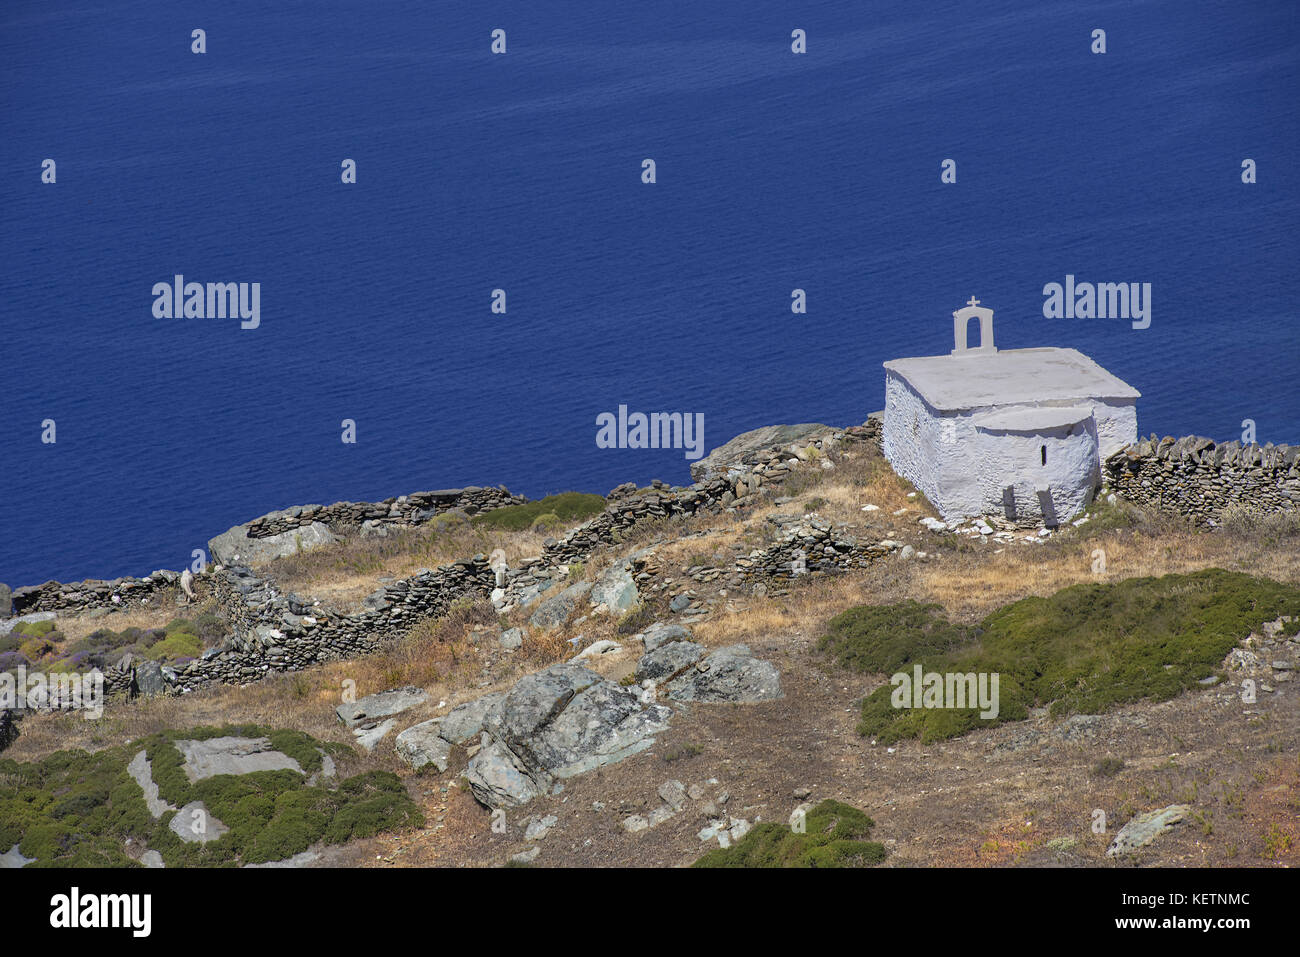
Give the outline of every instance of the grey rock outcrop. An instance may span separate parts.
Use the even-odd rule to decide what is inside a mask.
[[[666,685],[669,699],[681,701],[729,702],[756,702],[783,698],[778,670],[770,663],[753,657],[748,645],[738,644],[719,649],[697,663],[683,674]]]
[[[558,594],[542,602],[530,618],[530,625],[546,630],[554,629],[565,623],[575,612],[578,601],[592,589],[593,585],[589,582],[581,582],[566,588]]]
[[[595,583],[590,592],[590,602],[596,610],[606,612],[617,617],[623,615],[640,603],[640,596],[636,584],[626,562],[618,562],[605,571]]]
[[[142,789],[147,809],[155,820],[160,819],[164,813],[176,808],[159,797],[159,790],[151,775],[151,767],[146,751],[140,750],[127,766],[128,773]]]
[[[441,735],[441,719],[433,719],[413,726],[402,731],[395,740],[395,748],[400,757],[416,771],[430,764],[440,772],[447,771],[452,744]]]
[[[335,543],[339,540],[324,523],[313,522],[277,534],[263,537],[249,537],[249,525],[236,526],[210,540],[208,544],[209,555],[214,562],[225,565],[244,565],[259,564],[321,546]]]
[[[426,691],[413,685],[401,688],[393,689],[366,696],[353,703],[345,703],[336,708],[337,715],[344,724],[353,729],[376,720],[400,713],[424,702],[428,696]]]
[[[669,642],[689,640],[692,634],[689,628],[683,625],[660,622],[656,622],[644,631],[641,636],[646,652],[652,652]]]
[[[27,864],[35,862],[36,858],[28,858],[21,854],[20,849],[20,844],[14,844],[11,849],[0,855],[0,869],[16,869],[25,867]]]
[[[739,464],[749,465],[756,463],[758,454],[780,447],[786,447],[799,442],[806,443],[812,439],[835,431],[830,426],[813,423],[767,426],[744,433],[711,451],[709,455],[691,464],[690,469],[693,481],[704,482],[726,474],[729,469]]]
[[[523,678],[487,712],[484,723],[490,744],[471,759],[466,775],[477,799],[491,807],[517,806],[550,789],[553,783],[623,759],[653,745],[653,735],[666,729],[671,710],[659,704],[646,707],[635,691],[611,683],[583,666],[564,663]]]
[[[485,719],[489,711],[505,697],[505,692],[500,692],[481,697],[453,708],[442,720],[441,735],[453,744],[458,744],[478,735],[483,731]]]
[[[1150,811],[1136,816],[1121,829],[1106,853],[1109,858],[1130,854],[1148,845],[1161,835],[1168,832],[1188,815],[1192,809],[1187,805],[1171,805],[1162,809]]]
[[[688,641],[674,641],[663,645],[644,655],[636,664],[635,677],[637,681],[652,680],[657,682],[669,678],[699,662],[705,656],[706,650],[702,645]]]
[[[134,693],[140,696],[147,697],[164,694],[169,688],[162,672],[162,667],[159,662],[144,660],[134,665],[133,684]]]

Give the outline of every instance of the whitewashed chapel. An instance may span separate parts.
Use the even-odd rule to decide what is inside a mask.
[[[883,453],[896,471],[924,493],[947,521],[993,514],[1020,524],[1044,523],[1051,528],[1074,517],[1088,504],[1099,485],[1102,460],[1137,439],[1136,402],[1141,394],[1074,348],[996,349],[993,336],[993,311],[972,297],[965,307],[953,313],[955,346],[950,355],[904,358],[886,361],[886,400],[883,428]],[[970,322],[979,323],[979,346],[967,345]]]

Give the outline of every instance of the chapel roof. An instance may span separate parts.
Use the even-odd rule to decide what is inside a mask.
[[[1043,402],[1068,402],[1089,399],[1135,399],[1141,397],[1138,391],[1077,350],[1068,348],[1047,347],[1006,350],[991,353],[901,358],[885,362],[883,367],[905,380],[936,411],[950,412]]]

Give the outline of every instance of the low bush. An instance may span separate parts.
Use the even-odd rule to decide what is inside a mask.
[[[605,507],[605,500],[601,495],[573,492],[548,496],[536,501],[493,509],[475,515],[471,520],[474,525],[517,531],[533,528],[538,518],[545,516],[552,517],[560,523],[577,524],[601,513]]]
[[[708,868],[840,868],[873,866],[883,861],[888,852],[882,844],[868,840],[875,822],[859,809],[830,799],[823,801],[807,812],[800,833],[789,824],[766,822],[755,825],[742,839],[729,848],[710,851],[694,862],[693,867]]]
[[[166,732],[90,755],[83,751],[58,752],[31,764],[0,759],[0,846],[18,848],[38,866],[134,866],[122,848],[127,837],[158,851],[168,866],[227,866],[288,858],[319,842],[336,843],[423,823],[423,817],[398,778],[389,772],[367,772],[332,785],[307,785],[305,776],[292,770],[263,771],[244,775],[218,775],[190,783],[174,741],[232,735],[269,738],[273,748],[293,757],[308,775],[322,767],[322,753],[347,752],[346,746],[321,742],[301,732],[245,725]],[[197,800],[230,831],[207,843],[185,843],[167,826],[177,812],[168,812],[156,821],[147,809],[140,786],[127,774],[127,765],[142,748],[148,755],[161,798],[178,808]]]
[[[1049,597],[1029,597],[993,612],[976,628],[966,629],[946,621],[935,607],[909,602],[892,606],[853,608],[832,620],[819,646],[843,664],[864,672],[907,673],[919,664],[925,673],[999,675],[999,709],[996,718],[980,719],[979,708],[910,708],[893,706],[893,685],[882,686],[864,700],[859,731],[887,743],[915,736],[926,742],[961,734],[979,726],[1027,717],[1030,708],[1049,706],[1053,715],[1101,713],[1121,704],[1144,699],[1166,701],[1215,673],[1230,650],[1264,622],[1282,615],[1300,615],[1300,588],[1237,572],[1210,569],[1199,572],[1068,587]]]

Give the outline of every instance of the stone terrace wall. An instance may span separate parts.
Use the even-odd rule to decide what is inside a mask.
[[[1183,514],[1200,524],[1213,526],[1226,507],[1239,504],[1270,513],[1300,508],[1300,445],[1245,445],[1236,441],[1220,444],[1200,436],[1157,438],[1154,434],[1111,456],[1104,465],[1109,485],[1118,494],[1136,503]]]
[[[107,607],[128,608],[174,601],[179,573],[167,570],[159,570],[144,578],[123,577],[111,581],[90,580],[74,583],[47,582],[43,584],[15,589],[12,594],[12,615],[17,616],[35,612],[68,612]]]
[[[769,579],[793,579],[803,574],[835,572],[855,568],[864,568],[897,550],[899,544],[891,540],[875,542],[859,542],[856,538],[837,530],[832,524],[813,517],[806,517],[785,529],[785,539],[761,550],[755,549],[747,556],[736,560],[742,581],[748,582]],[[802,571],[795,572],[795,560],[803,558]]]
[[[544,546],[543,559],[549,564],[570,563],[583,560],[599,547],[617,544],[622,531],[647,520],[660,519],[731,507],[744,507],[761,488],[779,486],[808,454],[801,455],[786,446],[745,454],[742,459],[728,464],[726,475],[685,487],[669,487],[661,483],[648,490],[639,491],[630,483],[611,491],[606,511],[569,533],[563,540],[549,542]],[[880,424],[874,419],[863,425],[832,432],[799,445],[815,447],[822,455],[841,444],[868,443],[880,445]]]
[[[334,527],[351,525],[358,526],[367,521],[388,524],[419,525],[444,512],[459,509],[471,514],[504,506],[526,503],[526,497],[511,495],[505,487],[471,487],[466,488],[418,492],[374,503],[356,502],[341,502],[330,505],[304,505],[270,513],[247,523],[247,535],[251,538],[264,538],[318,522]]]
[[[188,692],[211,682],[249,683],[277,671],[294,671],[318,662],[353,658],[374,651],[381,642],[404,635],[419,620],[444,613],[458,598],[488,598],[496,587],[496,577],[483,554],[386,585],[366,598],[361,612],[340,613],[280,590],[276,583],[241,565],[213,566],[195,580],[196,592],[212,594],[233,632],[225,644],[175,669],[161,668],[162,680],[170,691]],[[749,505],[758,489],[779,485],[801,459],[817,457],[806,446],[824,453],[841,443],[879,442],[879,425],[874,420],[863,426],[827,433],[794,449],[780,448],[746,454],[744,460],[730,465],[725,476],[684,488],[670,488],[662,483],[642,492],[628,484],[612,491],[606,511],[568,534],[563,541],[548,541],[543,555],[508,571],[505,592],[529,592],[547,584],[564,564],[584,560],[598,548],[619,543],[619,532],[646,520]],[[501,487],[418,493],[378,503],[339,503],[329,507],[305,506],[266,515],[248,525],[250,537],[265,537],[315,522],[349,524],[378,521],[418,524],[452,507],[473,511],[524,502]],[[64,585],[54,582],[14,592],[15,613],[39,610],[81,610],[99,605],[146,604],[176,586],[177,572],[159,571],[146,578]],[[892,543],[867,545],[835,538],[829,528],[809,526],[766,552],[738,563],[746,580],[787,573],[796,547],[806,550],[810,572],[864,565],[890,550]],[[129,668],[105,675],[109,692],[127,692],[135,676]]]
[[[418,620],[444,613],[452,602],[464,597],[487,597],[496,582],[485,556],[480,555],[390,584],[367,597],[363,611],[349,614],[335,612],[280,592],[276,584],[239,565],[212,572],[216,601],[230,622],[234,633],[223,649],[211,649],[179,670],[172,683],[180,691],[189,691],[207,682],[245,683],[263,678],[270,671],[292,671],[317,662],[354,658],[375,650],[379,643],[406,633]]]

